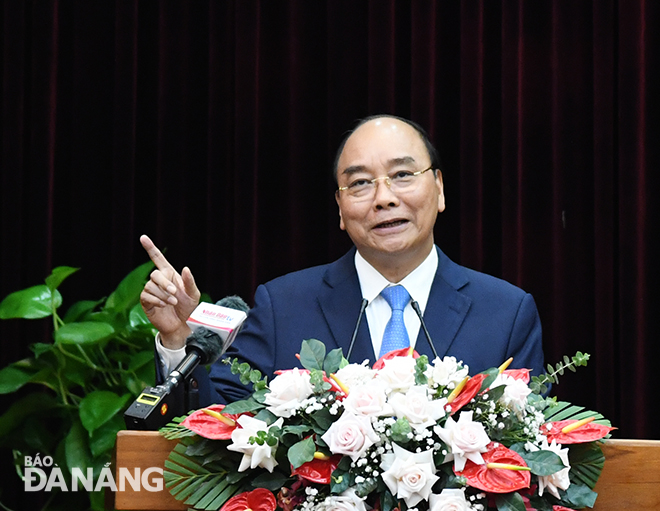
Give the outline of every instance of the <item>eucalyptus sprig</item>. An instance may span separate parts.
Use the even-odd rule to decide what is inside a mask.
[[[549,388],[547,384],[557,384],[559,381],[558,376],[562,376],[567,369],[576,373],[576,367],[582,366],[586,366],[590,357],[589,353],[583,353],[579,351],[572,357],[564,356],[562,361],[556,363],[554,367],[550,364],[547,365],[547,372],[539,376],[533,376],[529,385],[532,392],[539,394],[543,394],[547,392]]]

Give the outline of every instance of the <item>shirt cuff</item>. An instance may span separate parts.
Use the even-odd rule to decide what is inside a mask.
[[[157,333],[155,339],[155,344],[156,350],[160,358],[161,367],[165,376],[169,375],[172,369],[174,368],[185,358],[186,354],[185,346],[179,349],[174,350],[164,347],[161,342],[160,333]]]

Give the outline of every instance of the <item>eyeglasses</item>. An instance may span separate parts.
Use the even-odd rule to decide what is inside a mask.
[[[345,191],[349,198],[360,201],[373,199],[375,195],[378,181],[384,181],[392,192],[397,193],[404,193],[412,191],[416,189],[419,183],[417,177],[428,171],[433,169],[433,165],[423,170],[414,172],[409,170],[398,170],[391,176],[383,176],[372,179],[356,178],[346,186],[337,188],[337,194]]]

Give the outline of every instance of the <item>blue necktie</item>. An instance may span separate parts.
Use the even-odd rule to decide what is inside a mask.
[[[403,310],[410,300],[410,296],[406,289],[400,285],[387,287],[381,292],[381,296],[386,300],[392,309],[392,314],[390,319],[386,326],[384,333],[379,356],[380,357],[394,350],[405,348],[410,346],[409,337],[404,323]]]

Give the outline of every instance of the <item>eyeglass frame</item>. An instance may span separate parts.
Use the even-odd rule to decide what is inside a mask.
[[[384,180],[387,185],[388,189],[392,190],[391,189],[392,178],[388,175],[377,177],[370,180],[364,179],[372,184],[376,184],[379,180]],[[435,170],[432,163],[431,166],[423,170],[418,171],[411,173],[410,177],[416,177],[430,170]],[[348,190],[351,185],[343,187],[338,187],[335,193],[338,194],[342,191]],[[374,188],[374,192],[375,190],[378,188]]]

